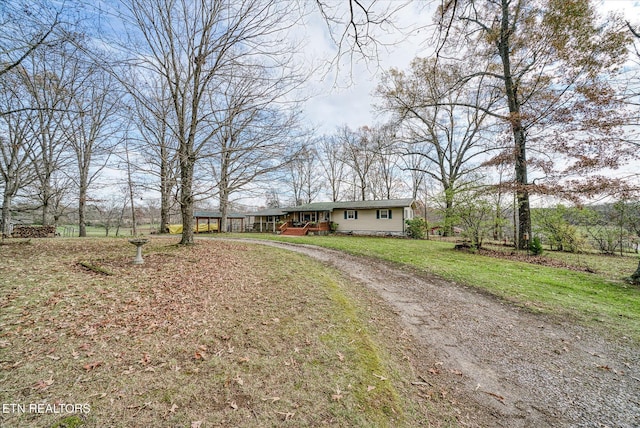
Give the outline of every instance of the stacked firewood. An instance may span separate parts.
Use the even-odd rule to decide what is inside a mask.
[[[55,226],[28,226],[18,225],[14,227],[12,233],[12,237],[17,238],[39,238],[54,237],[56,233],[56,229]]]

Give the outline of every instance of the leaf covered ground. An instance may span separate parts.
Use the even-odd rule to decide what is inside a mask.
[[[446,425],[454,420],[444,400],[439,400],[437,391],[417,397],[411,382],[415,380],[406,352],[411,346],[410,339],[391,321],[393,314],[373,296],[317,262],[283,250],[239,243],[203,241],[192,247],[179,247],[171,239],[154,239],[144,247],[145,265],[131,265],[136,249],[124,239],[50,239],[0,247],[0,402],[5,406],[0,414],[0,426],[63,426],[192,426],[385,426]],[[70,412],[63,404],[84,405],[81,411]],[[42,406],[30,412],[29,405]]]

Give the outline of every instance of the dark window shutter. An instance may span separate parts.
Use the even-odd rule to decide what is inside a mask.
[[[357,219],[358,219],[358,211],[354,211],[354,218]]]
[[[345,210],[344,213],[344,219],[347,219],[347,210]]]
[[[376,218],[379,219],[380,219],[380,210],[377,210],[376,213]]]
[[[388,218],[391,219],[392,219],[392,211],[390,208],[388,211]]]

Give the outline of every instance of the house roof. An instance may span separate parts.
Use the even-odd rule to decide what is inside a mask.
[[[283,208],[282,210],[286,212],[319,211],[332,211],[336,209],[380,209],[404,207],[408,207],[413,204],[414,200],[410,198],[406,198],[404,199],[392,199],[368,201],[351,201],[329,202],[316,202],[293,207]]]
[[[245,214],[248,216],[279,216],[283,215],[287,212],[286,209],[282,208],[269,208],[267,209],[260,210],[258,211],[252,212]]]
[[[220,212],[210,211],[194,211],[194,215],[192,215],[196,218],[218,218],[218,219],[222,217],[222,214]],[[226,218],[231,218],[236,219],[245,218],[246,214],[234,213],[228,213]]]

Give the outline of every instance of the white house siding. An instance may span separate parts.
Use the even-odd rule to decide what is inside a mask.
[[[369,234],[392,234],[396,235],[404,233],[404,208],[398,208],[388,209],[392,212],[391,219],[377,219],[377,213],[378,209],[357,209],[358,219],[344,219],[345,211],[351,210],[337,209],[332,212],[332,221],[338,224],[337,231],[342,233]]]

